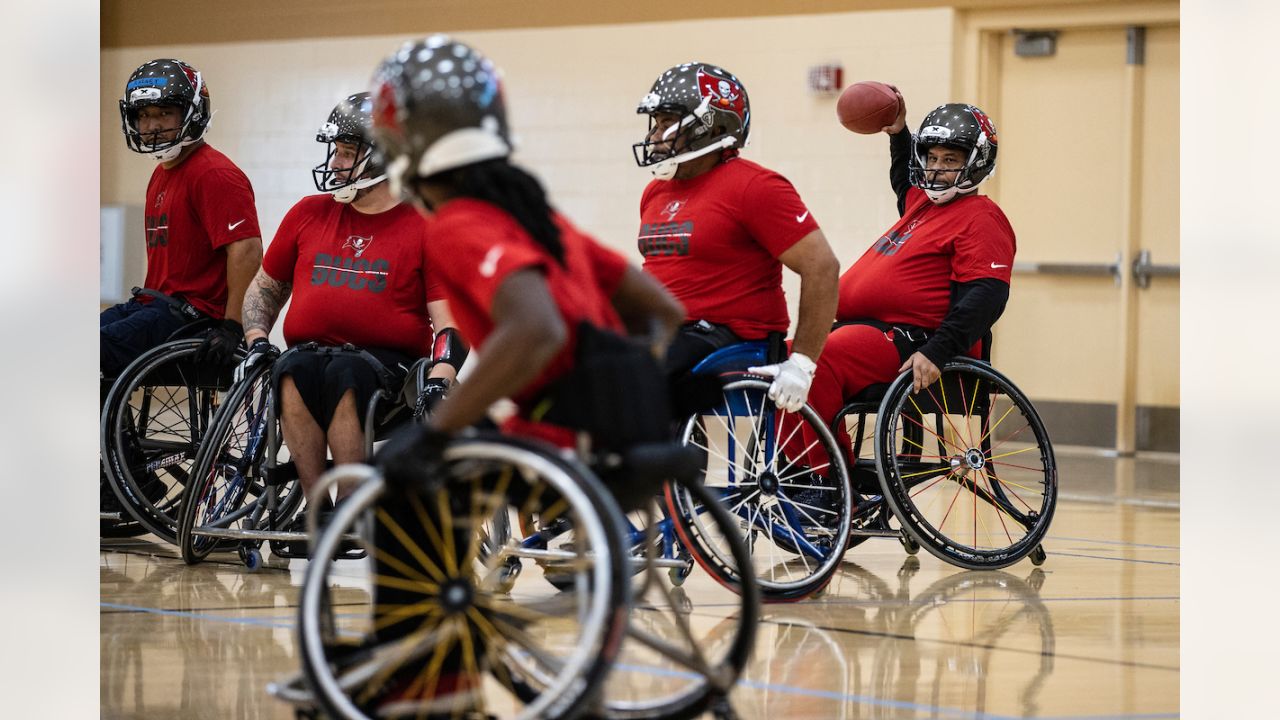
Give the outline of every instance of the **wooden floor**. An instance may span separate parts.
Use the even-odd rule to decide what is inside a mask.
[[[1025,560],[1004,571],[961,571],[925,553],[909,558],[894,540],[873,540],[851,551],[829,589],[820,597],[797,603],[765,606],[753,661],[731,700],[743,719],[844,718],[1170,718],[1179,716],[1179,470],[1176,458],[1115,460],[1060,450],[1061,501],[1047,542],[1048,560],[1040,569]],[[101,543],[101,714],[103,718],[291,718],[292,709],[265,693],[266,684],[298,671],[293,636],[297,590],[304,561],[278,562],[249,573],[232,556],[186,568],[173,548],[145,539]],[[723,621],[724,607],[710,581],[698,569],[686,584],[693,616],[713,625]],[[630,667],[631,674],[660,674],[660,668]]]

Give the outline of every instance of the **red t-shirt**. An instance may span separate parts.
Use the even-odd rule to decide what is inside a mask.
[[[204,313],[219,319],[223,317],[227,300],[226,245],[239,240],[260,236],[253,189],[244,173],[223,154],[204,143],[172,170],[157,164],[148,184],[145,211],[145,237],[147,245],[147,270],[145,287],[180,296]]]
[[[685,306],[688,321],[704,320],[726,325],[743,339],[761,339],[772,331],[787,331],[790,324],[782,282],[782,263],[776,258],[819,226],[791,184],[784,177],[748,160],[733,158],[690,180],[655,180],[646,187],[640,202],[641,224],[637,244],[643,258],[643,268],[659,280]]]
[[[457,326],[462,335],[480,351],[494,327],[489,311],[500,284],[514,272],[535,267],[544,274],[548,288],[569,331],[569,341],[538,378],[513,398],[521,406],[547,384],[572,369],[578,324],[585,320],[598,327],[625,333],[623,326],[610,301],[626,270],[626,260],[571,225],[563,216],[555,215],[566,262],[563,266],[529,236],[510,215],[492,204],[462,197],[446,203],[429,222],[428,256],[438,273]]]
[[[289,345],[312,341],[327,345],[351,343],[362,347],[396,349],[416,357],[429,356],[433,332],[426,303],[444,298],[426,260],[426,224],[420,213],[404,203],[378,214],[364,214],[326,194],[304,197],[286,214],[264,256],[263,269],[272,279],[292,284],[291,304],[282,330]]]
[[[1016,247],[1015,235],[1006,217],[993,200],[981,195],[965,196],[941,206],[934,205],[920,189],[910,188],[904,214],[888,232],[874,243],[840,279],[837,320],[871,319],[926,328],[938,328],[949,309],[951,281],[966,282],[983,278],[994,278],[1009,283]]]

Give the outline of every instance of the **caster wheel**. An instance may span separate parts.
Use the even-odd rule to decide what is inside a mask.
[[[1047,554],[1042,545],[1037,545],[1036,548],[1031,551],[1028,556],[1033,564],[1033,565],[1038,566],[1042,565],[1047,560]]]
[[[682,567],[676,568],[669,568],[668,575],[670,581],[674,587],[681,587],[692,572],[693,565],[693,561],[690,556],[689,558],[684,558],[685,563]]]
[[[502,569],[499,573],[497,581],[497,586],[500,593],[510,593],[514,586],[522,570],[523,566],[518,559],[512,558],[504,564]]]
[[[918,543],[908,533],[905,529],[900,531],[900,542],[904,548],[908,555],[914,556],[918,554],[920,547]]]
[[[262,559],[260,551],[256,548],[251,548],[240,547],[239,554],[241,560],[247,569],[251,571],[256,571],[262,566]]]

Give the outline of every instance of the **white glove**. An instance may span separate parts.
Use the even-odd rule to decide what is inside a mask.
[[[270,343],[266,337],[258,337],[249,347],[246,356],[236,368],[233,373],[233,383],[240,383],[256,365],[265,362],[271,362],[280,356],[280,350]]]
[[[784,362],[768,366],[748,368],[748,372],[774,378],[768,390],[768,397],[787,412],[794,412],[800,409],[805,402],[816,370],[816,365],[813,360],[800,353],[792,353]]]

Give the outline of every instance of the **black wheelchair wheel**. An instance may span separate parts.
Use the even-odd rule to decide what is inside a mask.
[[[319,707],[334,718],[371,718],[399,711],[415,716],[465,717],[474,712],[529,719],[574,717],[593,707],[622,640],[629,608],[619,508],[590,471],[540,444],[508,438],[478,436],[456,441],[446,452],[446,477],[410,490],[388,489],[378,473],[365,466],[343,466],[330,472],[361,484],[339,507],[313,544],[300,595],[298,637],[303,673]],[[577,544],[570,550],[529,550],[510,537],[500,546],[501,532],[485,531],[499,511],[513,517],[529,511],[547,519],[562,515],[572,521]],[[526,574],[512,581],[507,560],[559,559],[574,581],[561,592]],[[350,569],[333,561],[352,542],[363,545],[371,558]]]
[[[977,570],[1007,567],[1038,548],[1052,520],[1058,492],[1056,464],[1049,437],[1034,407],[1012,382],[983,362],[961,359],[946,364],[939,382],[917,394],[913,394],[911,373],[903,373],[890,387],[882,403],[876,430],[877,463],[885,499],[909,536],[935,556],[960,567]]]
[[[711,491],[695,482],[679,484],[682,494],[704,510],[696,529],[710,529],[718,537],[717,546],[727,552],[727,559],[717,557],[725,575],[735,578],[730,586],[706,582],[698,591],[695,603],[679,588],[667,588],[667,573],[651,572],[633,578],[634,602],[622,650],[605,685],[602,715],[612,719],[640,720],[644,719],[679,720],[700,716],[727,694],[743,673],[752,654],[760,618],[760,591],[755,575],[740,569],[750,567],[753,559],[739,533],[737,521]],[[644,559],[633,554],[644,549],[633,548],[632,563],[643,567]]]
[[[735,518],[739,538],[744,540],[752,559],[749,571],[756,576],[764,602],[799,600],[816,592],[827,584],[839,565],[849,541],[853,495],[843,454],[826,424],[808,404],[794,414],[780,410],[766,397],[769,383],[756,379],[739,379],[725,384],[721,406],[685,420],[680,441],[703,450],[707,458],[700,481]],[[703,507],[685,485],[668,490],[668,511],[680,529],[696,562],[721,582],[737,584],[740,580],[731,552],[718,528],[707,521]]]
[[[144,528],[169,543],[176,543],[179,506],[192,464],[222,396],[230,387],[232,365],[217,367],[195,363],[192,357],[201,342],[198,338],[171,342],[148,351],[131,363],[113,385],[103,406],[100,442],[108,483],[129,515]]]
[[[199,534],[202,529],[234,530],[249,522],[260,524],[264,509],[255,506],[254,500],[263,496],[265,489],[263,460],[268,450],[271,394],[269,365],[259,365],[231,389],[218,409],[192,465],[189,483],[181,501],[178,529],[178,544],[184,561],[188,564],[199,563],[216,549],[233,549],[237,541]]]

